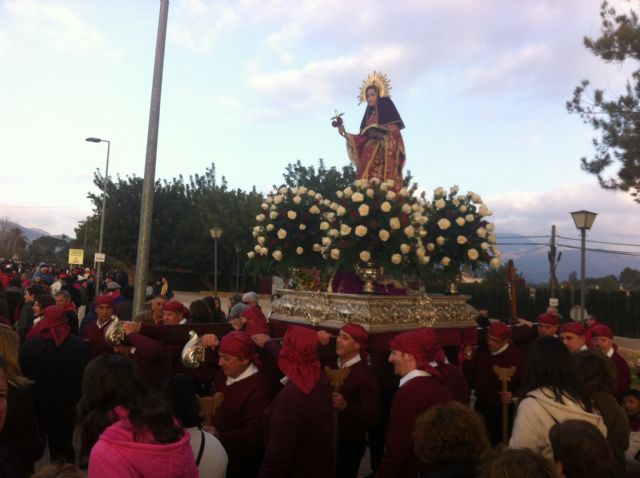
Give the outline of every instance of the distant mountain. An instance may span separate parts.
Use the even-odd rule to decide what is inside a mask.
[[[513,234],[505,233],[507,237],[498,235],[497,240],[501,251],[503,255],[503,263],[512,258],[518,271],[523,275],[527,282],[534,283],[549,282],[549,263],[548,258],[549,246],[540,244],[548,244],[548,239],[531,239]],[[640,270],[640,257],[621,255],[586,250],[586,277],[596,278],[611,275],[619,276],[620,272],[627,267]],[[569,275],[573,270],[580,276],[580,250],[558,247],[558,251],[563,253],[557,267],[557,276],[560,281],[567,280]],[[587,249],[595,247],[587,244]]]
[[[28,228],[24,226],[18,224],[12,221],[7,221],[8,229],[18,228],[22,230],[26,237],[29,243],[30,242],[40,237],[45,236],[51,235],[48,232],[38,228]]]

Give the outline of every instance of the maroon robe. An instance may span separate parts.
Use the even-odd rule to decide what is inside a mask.
[[[172,375],[171,360],[165,347],[157,341],[138,333],[132,333],[126,336],[128,341],[135,348],[135,352],[129,356],[138,366],[144,379],[153,390],[159,389],[163,381]]]
[[[98,328],[97,320],[93,321],[87,325],[84,334],[84,339],[88,341],[91,352],[91,357],[92,359],[104,354],[114,353],[114,349],[106,343],[105,336],[107,330],[111,322],[111,318],[102,328]]]
[[[617,391],[616,396],[620,402],[621,401],[623,392],[630,388],[631,380],[630,370],[626,361],[616,350],[613,354],[611,357],[616,369],[617,375]]]
[[[468,382],[462,370],[458,367],[450,363],[447,363],[442,366],[443,372],[442,382],[449,390],[455,400],[466,405],[469,405],[470,399],[470,391]]]
[[[514,393],[518,390],[524,376],[525,358],[523,352],[513,344],[509,344],[506,350],[496,355],[492,355],[488,350],[478,349],[471,360],[464,360],[463,365],[463,371],[471,387],[475,389],[476,399],[475,409],[484,417],[492,443],[496,444],[502,440],[502,406],[500,393],[502,385],[493,369],[494,365],[505,368],[516,366],[516,373],[508,384],[508,390]],[[513,404],[509,408],[509,423],[513,425]]]
[[[417,417],[432,406],[442,403],[446,403],[453,400],[452,394],[440,381],[430,376],[419,376],[410,380],[400,387],[396,393],[393,401],[387,434],[385,442],[385,452],[376,474],[376,478],[414,478],[418,476],[419,468],[419,462],[413,451],[413,442],[412,433]]]
[[[332,446],[332,389],[325,375],[321,374],[317,383],[309,394],[304,394],[297,386],[290,382],[281,390],[266,411],[265,422],[266,439],[267,444],[264,458],[258,477],[263,478],[331,478],[335,476],[334,461]]]
[[[343,411],[338,411],[338,430],[339,438],[337,460],[338,476],[351,476],[355,478],[358,472],[359,466],[366,447],[366,430],[378,424],[380,409],[380,388],[377,380],[371,369],[365,361],[361,360],[350,367],[350,372],[344,383],[339,389],[348,405]]]
[[[223,373],[216,377],[214,384],[214,392],[222,392],[223,400],[211,422],[218,432],[218,437],[226,451],[228,456],[227,478],[257,476],[264,453],[263,421],[265,410],[269,403],[270,390],[267,382],[262,373],[258,372],[251,376],[230,385],[226,385],[226,377]]]

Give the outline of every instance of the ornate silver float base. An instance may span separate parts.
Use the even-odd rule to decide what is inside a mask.
[[[361,324],[370,332],[385,332],[409,330],[424,326],[440,328],[460,328],[474,326],[477,310],[466,302],[471,296],[434,294],[422,295],[392,296],[299,291],[285,289],[279,291],[283,296],[273,302],[271,318],[287,322],[318,325],[339,329],[346,323],[353,322]]]

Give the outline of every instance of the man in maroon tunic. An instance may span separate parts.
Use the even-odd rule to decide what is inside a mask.
[[[414,478],[418,476],[419,462],[413,451],[412,433],[417,417],[432,406],[453,400],[452,394],[440,381],[442,374],[440,370],[429,363],[434,361],[441,365],[445,363],[445,356],[438,344],[437,337],[433,329],[424,328],[399,334],[391,341],[389,361],[393,364],[395,374],[401,377],[399,388],[393,400],[389,424],[385,442],[385,452],[376,474],[377,478]]]
[[[189,322],[188,317],[189,313],[187,308],[180,302],[175,300],[171,300],[163,303],[163,317],[162,321],[163,325],[168,325],[185,324]]]
[[[332,390],[327,377],[321,373],[321,367],[317,355],[318,337],[315,331],[301,326],[292,326],[285,335],[283,345],[278,357],[278,365],[285,376],[283,380],[287,383],[267,409],[265,427],[267,442],[265,455],[258,477],[263,478],[284,477],[297,478],[327,478],[335,476],[334,460],[331,443],[332,437]]]
[[[214,382],[214,392],[222,392],[223,400],[212,420],[213,428],[211,432],[219,438],[228,455],[227,478],[242,478],[257,475],[264,453],[263,422],[264,412],[269,403],[270,392],[268,383],[255,364],[257,357],[254,344],[250,336],[243,331],[233,331],[222,338],[218,348],[219,358],[218,362],[223,373],[217,376]],[[203,345],[207,345],[208,337],[203,335]]]
[[[591,342],[593,347],[599,349],[612,360],[616,368],[617,374],[617,398],[621,401],[623,392],[630,388],[631,377],[629,368],[626,361],[614,348],[613,335],[611,329],[607,326],[603,324],[597,324],[591,328]]]
[[[503,401],[509,403],[509,422],[512,426],[514,409],[511,394],[501,394],[502,385],[493,369],[495,365],[503,368],[516,367],[516,371],[508,386],[511,393],[517,390],[523,378],[525,358],[521,350],[511,343],[511,328],[504,323],[494,323],[488,328],[487,339],[487,350],[478,348],[475,352],[472,347],[466,346],[464,350],[463,370],[471,387],[475,389],[477,399],[474,407],[484,417],[493,446],[502,441],[502,407]]]
[[[248,307],[241,314],[240,320],[234,323],[234,328],[240,328],[244,326],[244,330],[251,336],[259,334],[269,334],[268,327],[268,322],[258,303],[260,297],[254,292],[248,292],[243,295],[242,300]]]
[[[585,333],[585,328],[580,322],[570,322],[562,325],[559,330],[559,335],[565,345],[566,345],[570,352],[578,352],[587,349]]]
[[[333,392],[333,406],[338,412],[338,426],[337,477],[342,478],[356,478],[366,446],[366,430],[376,424],[380,413],[380,391],[378,382],[367,362],[367,349],[368,332],[359,324],[346,324],[339,332],[336,341],[337,369],[349,368],[349,374],[338,392]]]
[[[111,322],[115,307],[113,297],[106,295],[101,295],[96,297],[96,306],[95,310],[97,319],[88,324],[84,333],[84,338],[88,341],[91,351],[91,357],[94,358],[100,355],[109,353],[113,353],[113,349],[106,343],[105,334],[108,327]]]

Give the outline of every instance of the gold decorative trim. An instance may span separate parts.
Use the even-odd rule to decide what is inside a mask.
[[[374,70],[362,83],[360,90],[358,99],[360,104],[366,101],[366,90],[371,86],[376,86],[378,89],[380,97],[385,97],[390,96],[391,86],[390,81],[386,74]]]
[[[283,295],[272,303],[271,318],[291,322],[318,325],[340,329],[345,323],[352,322],[359,323],[370,331],[380,332],[406,330],[424,326],[439,328],[458,328],[474,326],[477,310],[466,302],[471,297],[466,295],[448,296],[439,294],[396,296],[391,296],[301,291],[285,290],[278,291]]]

